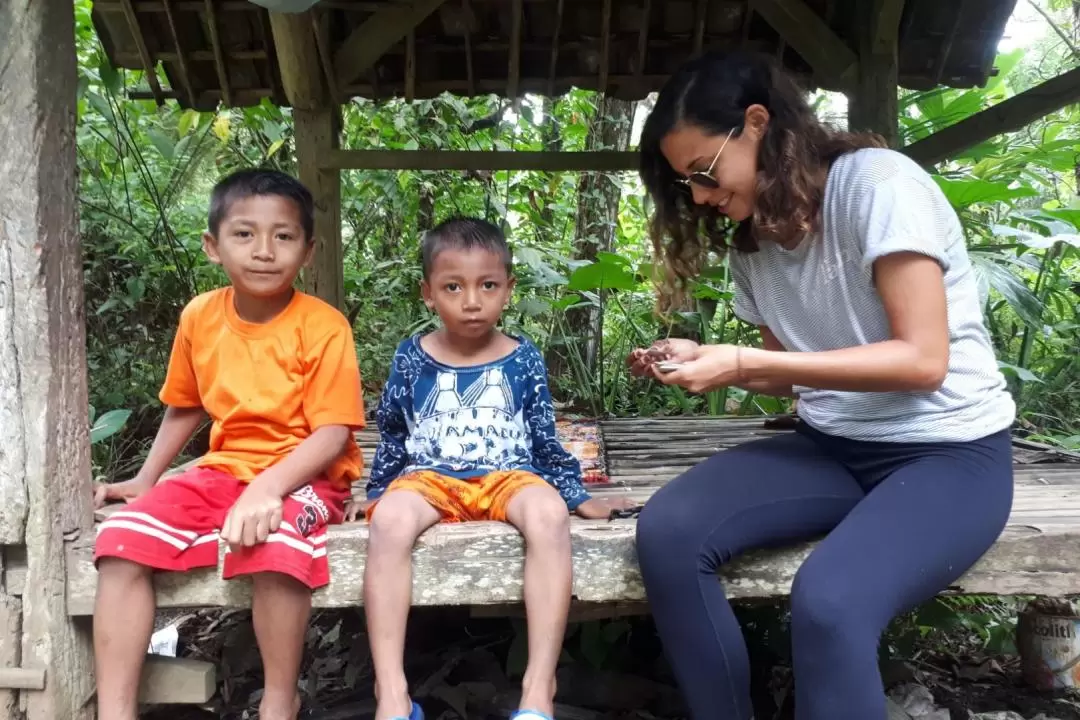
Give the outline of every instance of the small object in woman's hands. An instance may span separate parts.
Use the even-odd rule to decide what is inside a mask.
[[[655,366],[659,372],[664,373],[672,372],[684,366],[682,362],[663,361],[655,364]]]

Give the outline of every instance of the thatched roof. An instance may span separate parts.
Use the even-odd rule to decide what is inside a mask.
[[[560,94],[572,86],[595,89],[603,85],[610,94],[627,99],[638,99],[659,88],[670,73],[699,49],[738,47],[758,49],[780,56],[787,67],[817,86],[835,87],[838,81],[820,73],[821,63],[841,63],[859,43],[858,8],[867,0],[477,0],[322,0],[315,7],[312,29],[317,55],[331,93],[341,100],[353,97],[434,96],[446,91],[461,95],[531,93]],[[246,0],[96,0],[92,16],[110,61],[119,68],[143,69],[147,60],[163,65],[167,83],[152,92],[160,99],[176,98],[183,105],[210,108],[223,99],[235,107],[255,104],[265,97],[286,105],[269,14]],[[924,89],[940,83],[964,88],[984,83],[992,69],[996,47],[1017,0],[906,0],[900,27],[899,60],[900,85]],[[409,38],[399,19],[411,12],[423,17]],[[786,17],[788,43],[777,32],[776,12]],[[819,72],[813,74],[804,54],[820,54]],[[817,40],[831,27],[832,45]]]

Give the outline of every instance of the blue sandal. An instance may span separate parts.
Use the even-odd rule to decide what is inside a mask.
[[[551,716],[536,710],[523,709],[519,709],[510,716],[510,720],[554,720]]]
[[[409,716],[407,718],[403,716],[398,716],[390,719],[393,720],[424,720],[424,714],[422,708],[413,700]]]

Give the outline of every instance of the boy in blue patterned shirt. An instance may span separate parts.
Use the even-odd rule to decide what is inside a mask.
[[[352,515],[364,510],[371,526],[364,582],[364,602],[376,680],[377,720],[418,720],[424,714],[410,698],[403,661],[407,617],[411,599],[411,550],[422,531],[441,521],[497,520],[513,524],[524,536],[526,547],[524,588],[529,650],[517,720],[550,720],[553,710],[555,679],[571,596],[571,549],[568,509],[586,518],[604,518],[631,503],[590,498],[582,484],[580,464],[559,442],[543,356],[529,340],[505,335],[495,328],[514,288],[511,254],[501,230],[483,220],[462,218],[447,220],[424,236],[422,251],[424,300],[441,318],[443,327],[425,336],[412,337],[399,344],[376,416],[381,435],[367,487],[368,501],[351,509]]]

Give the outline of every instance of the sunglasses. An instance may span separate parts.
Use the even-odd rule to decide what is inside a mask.
[[[707,170],[703,171],[697,171],[690,173],[686,178],[677,178],[676,182],[688,188],[692,185],[696,185],[708,189],[715,189],[719,188],[719,184],[713,175],[715,166],[720,156],[731,137],[735,128],[732,128],[727,135],[719,150],[714,157]]]

